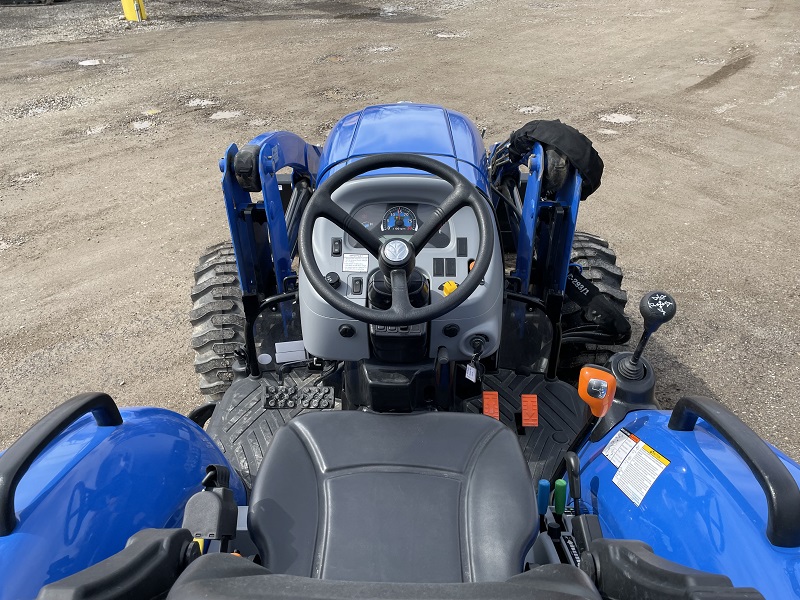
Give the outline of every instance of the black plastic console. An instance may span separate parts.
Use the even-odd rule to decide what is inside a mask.
[[[433,360],[422,363],[404,364],[381,363],[370,361],[361,361],[357,363],[347,363],[343,374],[345,401],[349,408],[365,406],[376,412],[407,412],[436,406],[435,374]]]

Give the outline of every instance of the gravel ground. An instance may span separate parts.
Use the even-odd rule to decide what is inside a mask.
[[[266,129],[290,129],[319,144],[340,115],[370,103],[409,100],[439,103],[468,114],[495,141],[531,118],[561,118],[592,137],[607,166],[602,188],[582,207],[580,227],[610,239],[618,251],[635,316],[638,297],[650,288],[666,288],[678,298],[678,317],[656,334],[649,352],[659,371],[658,396],[668,405],[687,392],[718,397],[769,440],[800,460],[798,384],[800,380],[800,285],[797,278],[800,39],[797,4],[775,0],[746,0],[742,3],[638,0],[564,2],[499,0],[444,2],[145,1],[151,20],[138,25],[122,21],[119,1],[76,1],[50,6],[0,6],[0,274],[4,283],[0,290],[0,449],[60,401],[88,388],[108,391],[122,404],[155,404],[186,412],[198,403],[187,319],[193,265],[204,247],[227,237],[216,162],[230,142],[243,143]]]

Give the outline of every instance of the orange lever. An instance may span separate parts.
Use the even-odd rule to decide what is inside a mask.
[[[578,385],[578,393],[583,401],[588,404],[593,415],[598,418],[603,417],[609,409],[613,401],[616,390],[616,380],[613,374],[607,369],[593,365],[587,365],[581,369]]]

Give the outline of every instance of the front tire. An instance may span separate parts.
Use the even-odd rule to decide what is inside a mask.
[[[242,301],[242,293],[232,243],[228,241],[209,247],[201,257],[195,270],[195,284],[191,292],[193,307],[189,317],[193,327],[191,343],[195,351],[194,367],[199,376],[200,391],[208,401],[218,402],[230,386],[233,376],[232,365],[235,350],[245,345],[245,317]]]
[[[627,292],[622,289],[623,271],[616,263],[617,255],[606,240],[588,233],[575,231],[571,257],[571,261],[582,266],[582,275],[596,286],[602,294],[623,314],[627,301]],[[594,344],[563,344],[561,350],[559,364],[559,377],[567,381],[577,381],[579,370],[583,365],[592,363],[603,365],[617,349],[613,346]],[[562,325],[564,333],[575,327],[593,324],[585,316],[582,307],[568,299],[562,308]]]

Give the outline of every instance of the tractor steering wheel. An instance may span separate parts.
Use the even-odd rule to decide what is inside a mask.
[[[302,266],[312,287],[329,304],[351,318],[371,324],[399,326],[427,322],[440,317],[460,305],[476,290],[487,271],[490,264],[494,240],[493,218],[487,201],[463,175],[438,160],[416,154],[400,153],[388,153],[359,159],[335,172],[317,188],[307,205],[299,227],[298,250]],[[398,167],[418,169],[439,177],[452,185],[453,190],[409,240],[398,237],[390,238],[384,242],[332,201],[332,194],[345,183],[365,173],[379,169]],[[446,222],[465,205],[471,208],[478,222],[479,234],[478,250],[473,268],[459,287],[441,301],[422,307],[412,307],[408,293],[408,277],[414,269],[416,256]],[[321,273],[313,253],[312,234],[315,222],[320,218],[325,218],[337,225],[363,245],[368,252],[378,259],[380,268],[390,283],[392,303],[389,309],[382,309],[360,306],[335,291]]]

